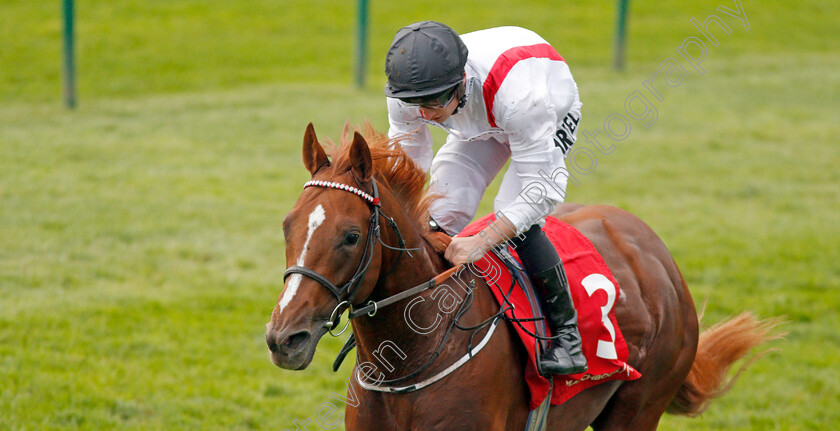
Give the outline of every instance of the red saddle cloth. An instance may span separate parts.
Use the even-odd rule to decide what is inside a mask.
[[[563,376],[554,376],[554,388],[550,404],[560,404],[585,389],[610,380],[636,380],[642,375],[627,363],[628,350],[615,318],[614,307],[620,293],[619,286],[603,259],[589,240],[573,227],[552,217],[547,217],[543,230],[554,245],[564,265],[578,317],[578,323],[582,338],[582,350],[588,361],[588,369],[585,373]],[[529,360],[524,374],[531,394],[530,409],[536,409],[549,393],[549,381],[538,373],[536,361],[536,340],[518,325],[514,324],[514,328],[528,353]],[[483,259],[473,264],[482,271],[500,305],[505,305],[504,297],[512,283],[512,276],[498,257],[489,253]],[[508,299],[516,307],[505,314],[521,319],[533,317],[526,294],[518,284]],[[490,214],[469,225],[458,236],[475,235],[495,219],[494,214]],[[522,327],[535,334],[535,322],[522,322]],[[513,249],[508,250],[519,260]]]

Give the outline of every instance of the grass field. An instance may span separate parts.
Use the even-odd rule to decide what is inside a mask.
[[[785,316],[787,337],[768,346],[776,349],[746,371],[732,391],[698,418],[664,417],[662,430],[823,430],[840,428],[840,147],[839,5],[829,2],[742,3],[751,28],[715,9],[734,3],[706,0],[684,4],[632,3],[627,70],[620,74],[609,69],[613,5],[549,6],[543,2],[474,1],[407,4],[372,4],[368,90],[351,88],[353,2],[326,1],[248,2],[153,1],[78,2],[80,108],[70,113],[59,104],[59,3],[10,0],[0,5],[0,429],[295,429],[295,419],[316,431],[316,408],[343,390],[350,363],[334,374],[328,368],[342,340],[324,339],[308,371],[283,372],[270,363],[263,330],[281,288],[284,263],[281,222],[308,176],[299,159],[304,126],[313,120],[320,136],[337,137],[345,121],[386,126],[380,64],[394,30],[412,21],[434,17],[464,31],[507,23],[536,29],[556,45],[572,67],[584,100],[584,128],[596,130],[611,113],[624,113],[625,100],[669,57],[681,61],[690,73],[677,87],[661,86],[662,100],[650,99],[658,115],[648,129],[633,119],[631,133],[609,154],[597,153],[597,166],[568,191],[570,202],[614,204],[644,218],[668,244],[709,324],[748,309],[763,317]],[[716,32],[720,46],[707,45],[702,77],[676,51],[687,37],[702,37],[689,18],[702,20],[712,12],[722,17],[733,32]]]

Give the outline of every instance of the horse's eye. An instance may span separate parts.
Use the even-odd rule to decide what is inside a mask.
[[[358,233],[350,233],[346,235],[345,239],[344,244],[349,246],[353,246],[357,244],[359,240],[360,236]]]

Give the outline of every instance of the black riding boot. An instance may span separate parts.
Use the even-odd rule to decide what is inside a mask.
[[[587,370],[586,359],[582,353],[580,336],[577,324],[577,315],[569,289],[569,284],[560,258],[556,250],[539,225],[534,225],[520,236],[510,240],[514,245],[523,265],[533,281],[538,291],[545,316],[553,337],[546,351],[541,354],[540,367],[543,372],[558,375],[582,373]]]
[[[542,352],[540,359],[540,367],[544,372],[557,375],[575,374],[587,371],[587,363],[581,348],[581,338],[577,323],[577,314],[573,304],[568,282],[562,263],[558,262],[556,266],[530,276],[540,291],[543,309],[550,330],[553,337],[546,351]]]

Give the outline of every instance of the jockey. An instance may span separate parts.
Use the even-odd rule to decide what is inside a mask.
[[[540,358],[540,366],[546,372],[557,375],[583,373],[587,368],[577,324],[577,318],[562,261],[541,228],[547,215],[564,200],[568,174],[565,167],[565,158],[576,138],[576,132],[581,116],[581,105],[576,84],[565,61],[547,42],[534,32],[518,27],[500,27],[459,35],[446,25],[424,20],[397,31],[386,57],[385,69],[388,80],[385,90],[389,117],[389,138],[399,137],[404,151],[425,171],[431,170],[430,192],[443,196],[429,208],[433,222],[450,234],[460,232],[473,218],[486,188],[509,160],[495,203],[496,221],[473,237],[454,237],[444,256],[455,265],[478,260],[487,251],[508,241],[513,245],[541,295],[541,303],[554,339]],[[446,142],[433,158],[433,141],[427,125],[439,126],[449,132]]]

